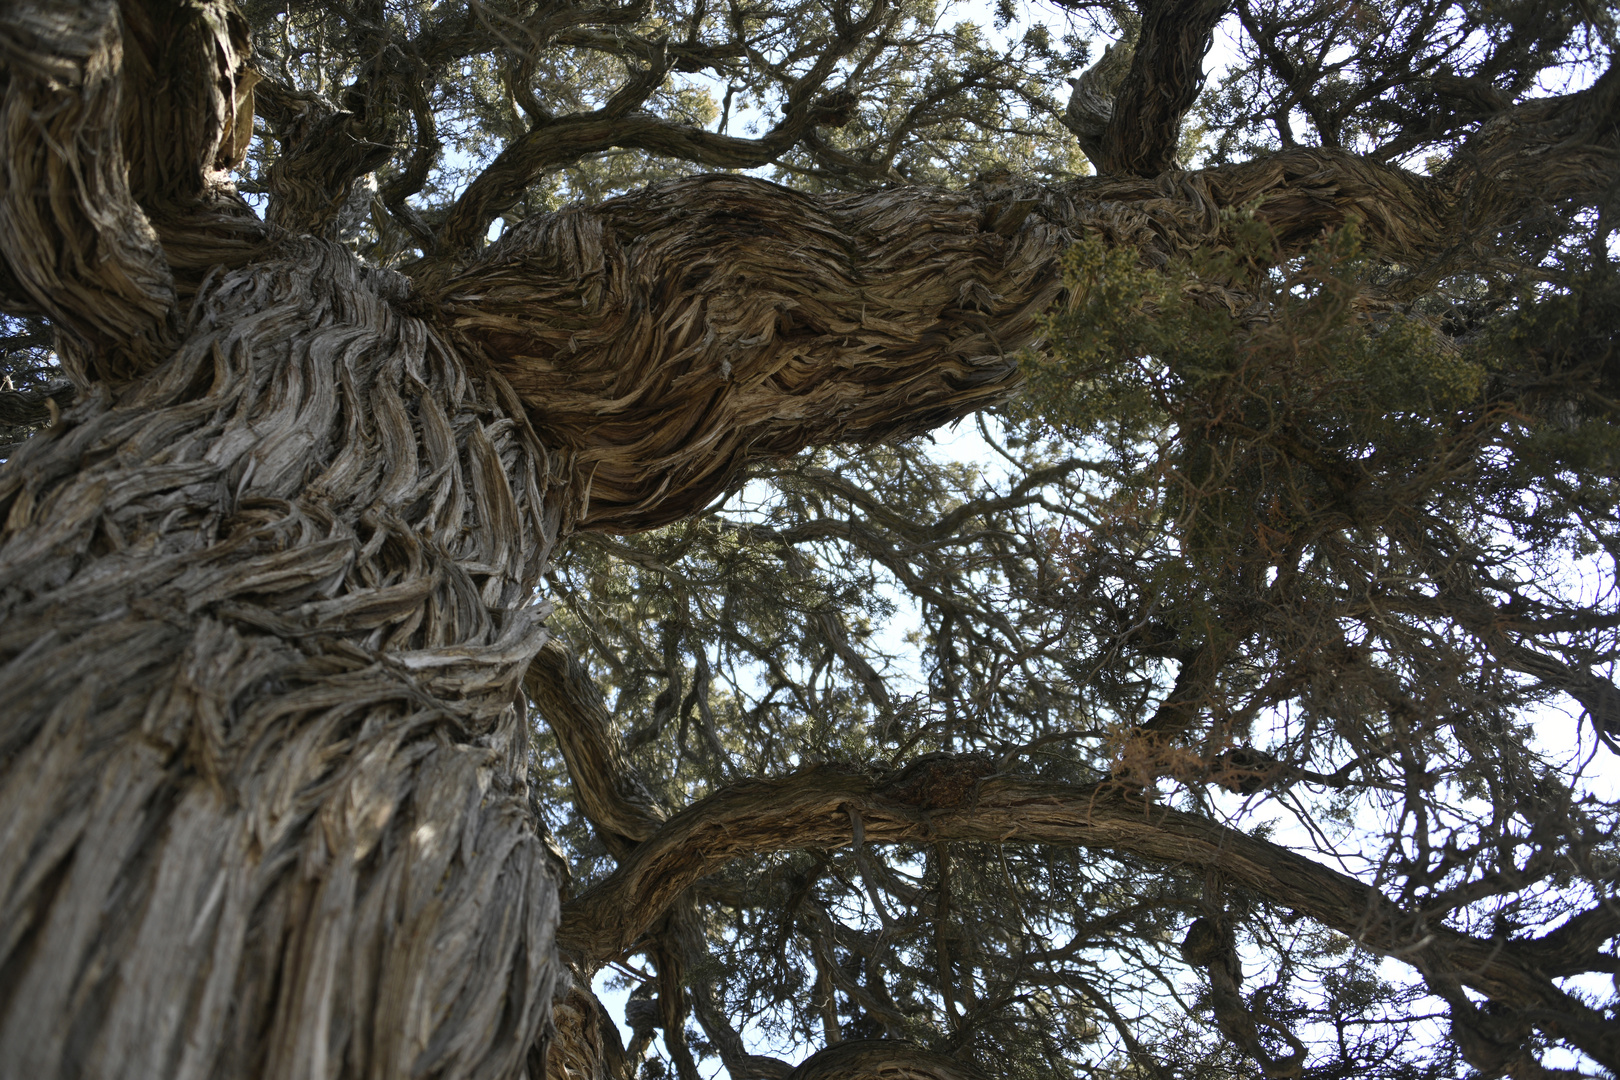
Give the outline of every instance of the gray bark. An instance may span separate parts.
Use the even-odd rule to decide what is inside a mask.
[[[547,493],[552,463],[502,379],[467,362],[424,322],[399,312],[404,280],[362,270],[344,252],[310,240],[255,268],[226,275],[201,298],[174,354],[121,401],[99,388],[0,472],[0,822],[0,1074],[11,1076],[514,1076],[546,1022],[553,983],[557,880],[526,804],[526,731],[517,680],[545,637],[534,590],[562,530],[565,501]]]
[[[416,282],[365,270],[331,244],[274,234],[233,199],[224,174],[241,153],[250,82],[239,21],[224,0],[142,5],[89,0],[1,8],[0,302],[51,319],[78,402],[0,468],[0,1075],[27,1077],[518,1077],[532,1066],[560,971],[555,948],[560,878],[529,810],[520,678],[547,638],[536,592],[555,546],[576,526],[628,532],[689,515],[723,492],[747,460],[837,439],[880,439],[923,430],[1003,397],[1018,385],[1014,356],[1061,293],[1058,253],[1083,231],[1136,247],[1151,265],[1221,240],[1220,211],[1257,201],[1287,252],[1358,216],[1370,249],[1437,272],[1532,199],[1575,197],[1611,183],[1615,79],[1577,104],[1557,98],[1495,126],[1468,158],[1476,172],[1429,180],[1332,151],[1297,151],[1226,170],[1044,188],[1022,183],[816,198],[737,176],[687,180],[523,225],[473,264],[429,264]],[[932,819],[970,838],[1096,844],[1169,860],[1232,860],[1235,838],[1097,819],[1102,804],[1002,785],[1004,821],[951,812]],[[613,889],[665,857],[676,867],[652,899],[613,899],[563,935],[586,953],[625,948],[721,850],[680,846],[713,806],[656,823],[638,809],[615,826],[635,847]],[[844,842],[857,802],[870,839],[918,838],[915,804],[837,780],[752,850]],[[1365,889],[1260,851],[1252,864],[1288,887],[1341,890],[1331,912],[1369,901]],[[1457,941],[1495,995],[1564,1007],[1543,985]],[[1573,1033],[1612,1056],[1612,1035]],[[1211,303],[1242,304],[1212,282]]]

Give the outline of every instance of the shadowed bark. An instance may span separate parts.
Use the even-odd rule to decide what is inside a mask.
[[[1072,82],[1075,90],[1063,119],[1100,175],[1156,176],[1175,167],[1183,120],[1196,101],[1204,82],[1203,64],[1216,25],[1231,8],[1230,0],[1160,0],[1145,4],[1134,44],[1114,44],[1094,67]]]
[[[122,144],[129,161],[130,183],[137,201],[150,217],[181,295],[189,299],[209,269],[239,266],[263,250],[270,232],[234,190],[231,174],[244,161],[253,132],[254,88],[261,78],[247,66],[249,51],[247,22],[235,6],[223,0],[188,0],[159,4],[125,2],[118,5],[125,50],[121,112]]]
[[[575,955],[597,960],[621,955],[683,890],[738,857],[806,847],[838,847],[853,843],[856,819],[869,843],[961,841],[1079,845],[1178,867],[1218,871],[1273,902],[1297,910],[1372,950],[1412,963],[1429,979],[1459,982],[1511,1008],[1545,1017],[1546,1028],[1602,1062],[1620,1061],[1620,1037],[1599,1012],[1564,993],[1545,975],[1536,944],[1476,940],[1399,909],[1374,888],[1282,848],[1190,814],[1143,802],[1132,790],[1113,783],[1073,787],[991,776],[979,758],[924,760],[890,778],[826,766],[775,780],[744,783],[709,797],[672,818],[653,838],[636,848],[608,880],[565,905],[557,942]]]
[[[985,1080],[975,1068],[944,1055],[901,1040],[862,1039],[841,1042],[810,1056],[788,1075],[788,1080]]]
[[[557,739],[575,789],[580,809],[616,857],[654,833],[667,816],[630,767],[597,688],[584,667],[560,643],[552,639],[541,648],[525,673],[524,689]]]
[[[1202,67],[1216,25],[1230,8],[1229,0],[1164,0],[1146,6],[1131,65],[1116,95],[1110,118],[1101,140],[1098,172],[1154,176],[1175,166],[1183,119],[1195,102],[1205,80]]]
[[[49,318],[63,336],[62,364],[81,385],[98,378],[125,379],[137,373],[172,342],[173,278],[153,227],[131,191],[120,124],[124,54],[115,3],[103,0],[77,5],[17,4],[0,21],[0,53],[7,75],[0,99],[0,143],[7,153],[0,176],[0,234],[6,237],[1,283],[8,309],[37,312]]]
[[[623,868],[579,901],[554,939],[560,875],[540,840],[525,787],[526,729],[516,704],[521,676],[546,641],[536,593],[555,547],[576,527],[628,532],[696,513],[752,459],[835,440],[882,440],[925,430],[1010,394],[1042,313],[1062,301],[1057,256],[1082,232],[1136,248],[1151,266],[1222,242],[1222,212],[1255,204],[1290,253],[1354,217],[1373,252],[1436,274],[1531,203],[1605,189],[1612,174],[1613,77],[1594,95],[1543,102],[1492,127],[1443,177],[1427,179],[1338,152],[1300,150],[1229,169],[1045,188],[1021,184],[815,197],[736,175],[687,180],[528,222],[455,276],[428,264],[417,281],[365,270],[331,244],[275,234],[247,214],[222,177],[243,149],[250,90],[239,22],[225,3],[12,5],[0,13],[0,231],[7,237],[0,283],[8,310],[41,312],[58,328],[79,401],[0,469],[0,1074],[136,1077],[519,1076],[533,1058],[560,967],[554,943],[599,958],[628,948],[689,884],[738,853],[849,843],[858,820],[872,842],[948,838],[1081,844],[1171,864],[1218,867],[1344,932],[1522,1009],[1573,1017],[1556,1030],[1603,1062],[1616,1060],[1615,1038],[1507,948],[1418,924],[1365,886],[1263,842],[1095,789],[1057,789],[949,772],[884,781],[827,771],[730,790],[662,825],[619,785],[604,719],[567,664],[548,654],[532,685],[565,737],[587,812],[626,842]],[[310,163],[310,197],[287,210],[290,225],[315,230],[362,161]],[[466,220],[480,222],[535,166],[469,191]],[[1238,308],[1246,299],[1211,281],[1208,302]],[[823,122],[807,90],[794,124]],[[666,997],[667,1029],[685,1014]]]
[[[60,380],[51,385],[19,391],[0,391],[0,425],[22,427],[37,427],[48,423],[64,409],[71,405],[77,394],[76,387],[64,380]]]

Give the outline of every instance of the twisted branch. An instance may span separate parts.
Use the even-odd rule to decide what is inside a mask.
[[[1620,1037],[1599,1013],[1565,994],[1540,972],[1536,942],[1481,942],[1402,910],[1370,886],[1281,847],[1196,816],[1142,802],[1117,785],[1064,786],[996,776],[980,781],[982,766],[974,759],[935,762],[925,776],[908,771],[889,779],[831,767],[736,785],[691,806],[633,851],[609,879],[565,906],[557,942],[569,952],[598,960],[622,954],[686,888],[737,858],[778,851],[849,845],[854,839],[851,810],[858,814],[869,843],[962,841],[1075,845],[1189,869],[1218,870],[1273,901],[1313,918],[1375,952],[1398,957],[1427,974],[1437,971],[1517,1010],[1536,1013],[1541,1027],[1604,1062],[1620,1061]]]

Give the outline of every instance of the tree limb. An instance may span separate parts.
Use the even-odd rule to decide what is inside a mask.
[[[121,98],[123,137],[133,192],[154,223],[171,269],[182,278],[182,293],[193,292],[205,271],[219,264],[239,265],[261,249],[268,236],[263,224],[235,192],[230,173],[244,162],[253,132],[255,88],[260,76],[249,68],[250,50],[247,20],[229,0],[188,0],[182,3],[122,0],[120,10],[125,45],[124,88]]]
[[[70,347],[61,355],[64,366],[80,384],[99,378],[128,379],[143,369],[171,340],[170,318],[176,299],[173,279],[152,225],[131,190],[121,124],[124,54],[117,11],[111,0],[86,0],[75,5],[52,2],[7,4],[0,15],[0,54],[7,76],[0,94],[0,157],[7,165],[0,177],[0,255],[6,307],[42,313],[67,336]]]
[[[549,640],[529,665],[523,687],[557,739],[575,789],[578,807],[599,833],[612,853],[621,857],[636,843],[652,836],[666,816],[625,759],[620,740],[613,734],[610,717],[593,680],[580,662],[555,638]]]
[[[572,454],[587,527],[624,532],[650,528],[694,513],[723,492],[748,460],[794,453],[813,442],[881,440],[917,434],[1008,396],[1020,382],[1015,353],[1035,340],[1043,316],[1062,296],[1060,254],[1076,236],[1090,234],[1137,249],[1150,266],[1223,244],[1223,212],[1251,211],[1272,226],[1281,258],[1300,253],[1327,231],[1357,220],[1367,254],[1401,263],[1428,281],[1488,241],[1543,197],[1595,199],[1610,186],[1614,133],[1591,128],[1592,104],[1577,95],[1542,108],[1557,118],[1474,158],[1482,168],[1514,171],[1514,199],[1479,193],[1480,172],[1437,181],[1340,151],[1297,149],[1239,165],[1149,179],[1084,180],[1048,189],[1029,184],[981,184],[959,193],[906,187],[851,196],[812,196],[741,176],[708,176],[664,183],[597,206],[572,208],[523,223],[462,274],[441,284],[422,280],[446,320],[485,351],[523,396],[545,438]],[[1211,283],[1207,301],[1242,310],[1250,300]],[[1556,135],[1568,141],[1556,154],[1543,141]]]
[[[1064,122],[1075,133],[1099,174],[1155,176],[1175,167],[1182,121],[1203,86],[1202,62],[1209,49],[1215,26],[1230,8],[1230,0],[1158,0],[1144,5],[1142,21],[1133,46],[1122,42],[1110,47],[1098,64],[1073,82],[1074,91]]]
[[[787,1080],[983,1080],[982,1074],[970,1065],[913,1043],[894,1039],[861,1039],[843,1041],[828,1047],[806,1059],[789,1074]]]
[[[36,427],[52,422],[54,413],[72,404],[78,392],[71,382],[57,381],[43,386],[13,391],[0,391],[0,426]]]
[[[984,775],[971,762],[942,760],[929,782],[919,783],[910,770],[891,780],[828,766],[734,786],[692,805],[636,849],[610,878],[565,906],[557,941],[563,949],[599,960],[625,952],[682,890],[736,858],[777,851],[847,845],[854,839],[849,809],[858,811],[868,840],[879,843],[955,840],[1076,845],[1190,869],[1221,870],[1258,894],[1317,920],[1374,952],[1399,958],[1431,976],[1438,971],[1520,1012],[1535,1014],[1538,1025],[1605,1063],[1620,1061],[1620,1036],[1599,1013],[1565,994],[1538,970],[1535,942],[1480,941],[1405,912],[1372,887],[1281,847],[1196,816],[1139,801],[1116,785],[1066,786]]]
[[[849,21],[838,4],[833,7],[836,35],[825,44],[808,70],[790,84],[782,119],[761,139],[740,139],[634,112],[661,83],[674,62],[665,41],[646,42],[645,66],[632,65],[630,77],[599,110],[549,120],[536,116],[530,131],[509,143],[454,202],[439,233],[439,246],[450,260],[466,258],[477,249],[491,220],[513,205],[541,174],[589,155],[615,148],[638,149],[682,159],[710,169],[744,169],[764,166],[790,149],[818,125],[846,123],[853,101],[845,94],[820,92],[842,59],[862,43],[888,12],[887,0],[875,0],[863,16]],[[443,266],[431,261],[420,272],[425,276],[440,273]]]

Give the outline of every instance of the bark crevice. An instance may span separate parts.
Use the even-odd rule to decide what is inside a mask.
[[[567,522],[551,461],[500,377],[469,363],[406,307],[405,280],[364,270],[341,250],[311,241],[277,261],[221,276],[201,295],[177,350],[119,403],[95,390],[19,451],[0,476],[0,821],[0,964],[7,972],[0,1073],[156,1076],[512,1075],[548,1018],[558,885],[527,805],[527,734],[514,702],[523,669],[546,636],[533,591]]]

